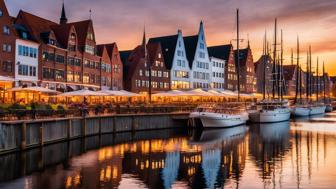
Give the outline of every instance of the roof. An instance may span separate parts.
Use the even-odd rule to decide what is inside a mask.
[[[68,43],[70,32],[71,29],[73,25],[71,24],[63,24],[61,25],[55,25],[51,26],[51,28],[54,32],[58,42],[64,48],[68,48]]]
[[[257,70],[259,65],[264,63],[265,60],[267,64],[267,61],[271,63],[273,60],[270,55],[262,55],[258,60],[258,61],[254,63],[255,69],[256,70]]]
[[[283,71],[284,79],[287,81],[292,80],[294,76],[296,69],[297,66],[295,65],[283,65]]]
[[[228,61],[228,60],[230,56],[231,51],[233,48],[232,44],[226,44],[228,45],[224,45],[208,47],[208,52],[210,57],[213,57],[221,59]]]
[[[167,69],[171,69],[172,67],[174,56],[178,38],[178,35],[173,35],[169,36],[166,36],[153,38],[149,39],[148,43],[160,43],[161,45],[163,55],[165,62],[166,67]]]
[[[92,23],[92,21],[90,20],[86,20],[82,21],[70,23],[68,24],[74,25],[74,26],[76,30],[78,43],[79,46],[84,46],[86,44],[87,34],[89,28]]]
[[[123,51],[118,52],[120,53],[120,57],[123,64],[125,65],[128,59],[132,52],[132,50],[127,50]]]
[[[104,44],[111,59],[113,58],[112,55],[113,57],[113,52],[114,48],[118,47],[117,46],[116,43],[111,43],[109,44]]]
[[[245,48],[247,49],[240,49],[239,52],[239,60],[240,66],[245,66],[247,62],[248,52],[249,52],[249,48]],[[237,58],[237,50],[234,51],[235,55],[235,61]]]
[[[193,62],[195,55],[195,54],[197,47],[198,39],[198,35],[194,35],[192,36],[188,36],[183,38],[184,40],[185,47],[186,51],[186,56],[189,62],[189,65],[191,69],[192,67]]]
[[[18,17],[21,17],[25,23],[26,27],[30,32],[30,33],[35,41],[37,41],[42,42],[43,40],[41,38],[41,33],[51,32],[51,26],[55,26],[59,24],[56,23],[51,21],[40,17],[29,13],[21,10]]]

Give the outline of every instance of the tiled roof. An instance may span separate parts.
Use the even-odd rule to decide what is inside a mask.
[[[240,49],[239,52],[239,60],[240,66],[245,66],[247,62],[248,52],[249,54],[249,48],[245,48],[247,49]],[[237,50],[234,51],[235,55],[235,62],[237,59]],[[237,62],[236,63],[237,65]]]
[[[284,79],[287,81],[292,80],[294,76],[296,71],[296,67],[298,66],[294,65],[283,65],[283,71]]]
[[[185,47],[186,51],[186,56],[189,62],[189,65],[191,69],[192,67],[193,62],[195,55],[195,54],[197,47],[198,39],[198,35],[193,35],[195,36],[188,36],[183,38],[184,40]]]
[[[90,26],[92,23],[92,21],[90,20],[86,20],[77,22],[70,23],[68,23],[74,25],[74,26],[76,30],[78,43],[79,46],[84,46],[86,43],[87,36],[88,30]]]
[[[25,23],[26,27],[30,32],[30,33],[35,41],[41,42],[43,41],[41,38],[41,33],[46,33],[51,31],[51,26],[57,26],[58,24],[49,20],[45,19],[29,13],[21,10],[19,13],[18,17],[21,17],[22,19]]]
[[[233,47],[232,44],[226,44],[228,45],[224,45],[208,47],[208,52],[210,57],[213,57],[221,59],[228,61],[231,51],[232,49],[233,51]]]
[[[54,32],[56,36],[58,42],[64,49],[68,48],[68,43],[70,32],[71,29],[73,25],[69,24],[64,24],[60,25],[55,25],[51,26],[51,28]]]
[[[171,69],[172,67],[174,55],[177,43],[178,37],[178,35],[173,35],[169,36],[159,37],[149,39],[148,43],[160,43],[161,45],[163,55],[167,69]]]

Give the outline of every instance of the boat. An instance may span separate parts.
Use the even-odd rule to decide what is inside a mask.
[[[291,111],[289,107],[288,106],[288,102],[284,101],[281,101],[271,100],[269,101],[264,101],[256,103],[249,111],[249,121],[253,123],[274,123],[287,121],[290,119]]]
[[[302,73],[300,64],[299,59],[300,61],[299,39],[299,37],[297,37],[297,54],[296,73],[296,88],[295,99],[294,104],[291,109],[292,110],[291,113],[293,117],[307,117],[310,115],[311,109],[309,104],[308,103],[308,97],[309,99],[308,92],[308,88],[307,86],[306,98],[307,100],[305,101],[303,100],[302,95]],[[307,73],[308,71],[308,63],[309,65],[308,58],[307,59]],[[293,59],[293,54],[292,57],[292,63],[294,62]],[[309,57],[308,54],[307,52],[307,57]]]
[[[191,122],[194,127],[213,128],[219,128],[232,127],[246,124],[246,123],[248,119],[248,114],[243,107],[240,106],[239,103],[229,103],[219,104],[216,103],[212,104],[205,104],[200,106],[196,108],[196,110],[191,113],[189,117],[191,120]]]
[[[314,104],[316,105],[311,105],[310,110],[310,116],[325,114],[326,110],[326,105],[322,104]]]
[[[271,99],[266,99],[265,95],[266,89],[266,78],[264,74],[263,83],[264,87],[263,94],[263,100],[253,105],[251,109],[249,109],[249,121],[253,123],[273,123],[287,121],[290,119],[291,112],[289,107],[288,102],[283,99],[283,77],[282,72],[283,58],[282,31],[281,33],[281,61],[277,60],[277,49],[276,45],[274,45],[273,58],[273,68],[272,74],[273,78],[272,82],[273,84],[272,91],[273,95]],[[266,35],[265,33],[264,50],[264,55],[269,54],[266,50]],[[275,19],[275,36],[277,33],[277,19]],[[266,65],[266,61],[262,61],[264,62],[264,73],[267,71],[265,69]],[[277,37],[276,37],[274,43],[277,44]],[[278,97],[276,99],[276,92]]]
[[[326,107],[326,108],[325,112],[329,113],[333,111],[333,108],[331,104],[327,104]]]
[[[237,54],[236,58],[237,64],[237,73],[238,77],[237,82],[237,103],[209,104],[202,105],[198,107],[195,111],[190,114],[191,124],[196,127],[201,125],[204,128],[219,128],[232,127],[241,125],[246,124],[249,117],[246,111],[246,107],[242,106],[243,104],[239,102],[240,100],[240,66],[239,59],[240,61],[239,54],[239,42],[240,44],[239,35],[239,10],[237,9],[237,49]]]

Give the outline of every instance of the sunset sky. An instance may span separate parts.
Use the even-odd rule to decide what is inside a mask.
[[[331,75],[336,75],[336,0],[220,0],[93,0],[65,0],[67,15],[70,22],[86,19],[90,17],[89,11],[91,8],[97,41],[98,43],[117,42],[120,50],[131,49],[141,42],[143,28],[145,23],[148,37],[176,34],[178,29],[182,29],[184,35],[197,34],[200,20],[204,21],[208,46],[230,43],[231,39],[235,38],[235,12],[238,7],[241,13],[241,37],[246,39],[249,37],[255,60],[262,54],[262,41],[265,30],[267,30],[269,40],[273,41],[273,26],[274,18],[277,17],[279,22],[279,28],[283,28],[286,54],[285,62],[290,65],[290,48],[296,48],[296,38],[298,34],[301,41],[301,63],[306,63],[306,52],[309,44],[312,45],[314,64],[316,60],[316,55],[320,57],[321,62],[326,61],[326,69]],[[24,10],[45,18],[58,22],[60,15],[62,0],[5,0],[11,16],[16,16],[20,9]],[[243,45],[247,46],[247,39]]]

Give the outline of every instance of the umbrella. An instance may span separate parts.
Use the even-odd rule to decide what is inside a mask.
[[[215,90],[209,90],[208,93],[210,93],[214,96],[226,96],[224,94],[219,92]]]
[[[53,94],[61,93],[59,92],[58,91],[45,88],[36,86],[33,87],[27,87],[25,88],[21,87],[17,87],[9,89],[8,90],[8,91],[13,92],[34,92],[38,93]]]
[[[136,93],[129,92],[124,90],[117,91],[113,90],[102,90],[100,91],[99,92],[99,93],[108,94],[105,96],[112,96],[127,97],[137,97],[142,96]]]
[[[170,90],[172,91],[161,92],[153,95],[154,97],[158,97],[162,96],[169,97],[186,96],[191,96],[189,95],[191,94],[187,93],[177,90]]]
[[[109,96],[108,94],[100,92],[91,91],[86,89],[82,89],[82,90],[75,91],[63,93],[63,94],[58,95],[58,97],[70,97],[77,96],[81,97],[98,96]]]
[[[193,89],[195,90],[188,91],[186,92],[193,96],[214,96],[212,94],[205,91],[201,89]]]

